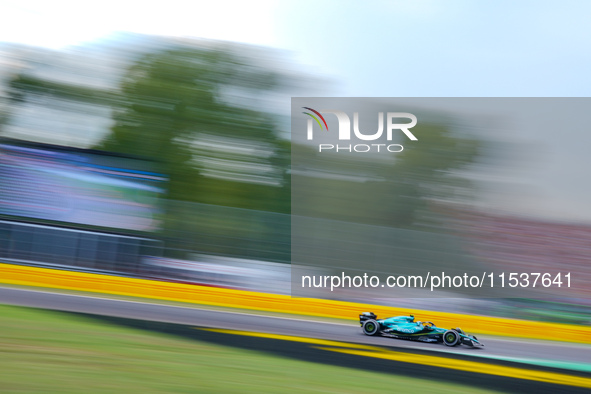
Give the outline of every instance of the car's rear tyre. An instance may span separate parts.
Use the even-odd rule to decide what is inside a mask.
[[[380,328],[379,324],[376,320],[370,319],[364,322],[362,327],[365,335],[372,336],[379,334],[380,330]]]
[[[447,330],[443,335],[443,341],[446,346],[448,346],[452,347],[458,345],[460,338],[459,334],[454,330]]]

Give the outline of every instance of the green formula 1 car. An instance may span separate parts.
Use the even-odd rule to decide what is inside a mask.
[[[400,339],[412,340],[424,342],[442,342],[448,346],[456,346],[461,344],[473,347],[477,346],[481,347],[484,346],[475,336],[466,334],[460,328],[446,329],[436,327],[434,323],[430,322],[415,322],[413,315],[405,316],[392,317],[384,319],[377,319],[377,316],[371,312],[365,312],[359,315],[360,320],[360,324],[365,334],[371,336],[385,336]]]

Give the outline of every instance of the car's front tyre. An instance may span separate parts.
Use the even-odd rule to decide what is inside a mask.
[[[364,321],[362,328],[365,335],[372,336],[379,334],[380,330],[380,326],[378,322],[375,320],[371,319]]]
[[[448,346],[452,347],[458,345],[460,338],[459,334],[454,330],[448,330],[443,334],[443,338],[442,338],[445,345]]]

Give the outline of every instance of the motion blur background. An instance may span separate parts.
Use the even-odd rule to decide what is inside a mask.
[[[8,262],[289,294],[291,251],[291,154],[295,144],[306,144],[290,136],[291,96],[460,97],[584,97],[590,94],[587,16],[591,6],[583,2],[562,2],[559,9],[546,2],[392,1],[258,2],[222,1],[189,6],[189,2],[171,1],[158,5],[130,1],[83,5],[75,2],[7,1],[0,10],[0,259]],[[577,284],[569,291],[532,298],[482,299],[450,293],[445,301],[404,300],[407,305],[439,310],[506,316],[589,324],[591,317],[590,285],[591,220],[587,146],[591,135],[584,126],[537,127],[535,111],[525,118],[476,105],[460,116],[438,102],[424,113],[432,118],[428,145],[388,159],[369,157],[328,162],[304,145],[306,168],[297,173],[310,179],[310,220],[319,229],[342,229],[342,221],[368,234],[385,231],[398,239],[415,241],[416,250],[437,252],[435,244],[422,240],[454,238],[453,261],[513,272],[571,272]],[[371,185],[381,203],[371,215],[355,215],[355,208],[369,190],[358,185]],[[390,304],[396,300],[343,291],[330,296],[340,299]],[[583,114],[589,101],[576,101]]]

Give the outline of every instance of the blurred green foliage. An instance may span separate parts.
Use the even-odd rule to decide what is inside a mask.
[[[117,103],[118,97],[116,93],[108,90],[93,88],[49,80],[33,75],[27,74],[26,71],[16,75],[9,83],[9,89],[11,101],[15,104],[24,103],[31,95],[36,96],[47,96],[75,102],[81,102],[100,105],[112,105]],[[50,101],[45,104],[52,104]]]
[[[174,200],[208,203],[242,208],[289,212],[289,204],[280,198],[280,187],[288,187],[283,175],[278,175],[278,185],[250,182],[246,179],[226,180],[222,177],[204,177],[203,162],[198,157],[207,156],[211,162],[233,167],[245,164],[264,164],[276,166],[278,174],[284,174],[288,163],[289,147],[279,137],[272,116],[267,112],[233,104],[226,99],[234,92],[240,92],[248,97],[254,97],[277,86],[278,75],[250,64],[247,59],[222,50],[193,48],[181,48],[146,54],[130,68],[121,84],[121,96],[114,114],[115,123],[110,134],[96,147],[104,150],[150,157],[162,163],[164,171],[170,178],[169,199]],[[263,144],[260,149],[267,149],[272,162],[264,163],[265,159],[233,153],[230,146],[227,150],[224,144],[232,140],[245,144]],[[242,174],[236,173],[233,178],[239,178]],[[216,143],[215,149],[207,148]]]
[[[382,154],[380,158],[352,154],[320,154],[312,148],[293,146],[297,163],[321,163],[324,172],[334,176],[320,177],[309,177],[303,176],[295,178],[294,198],[298,201],[298,214],[337,220],[390,227],[413,228],[420,222],[424,224],[432,220],[433,212],[429,212],[429,203],[436,200],[449,200],[460,201],[470,197],[471,183],[456,172],[470,165],[477,158],[482,143],[478,140],[453,134],[446,125],[423,123],[412,129],[419,136],[419,141],[406,144],[402,153]]]

